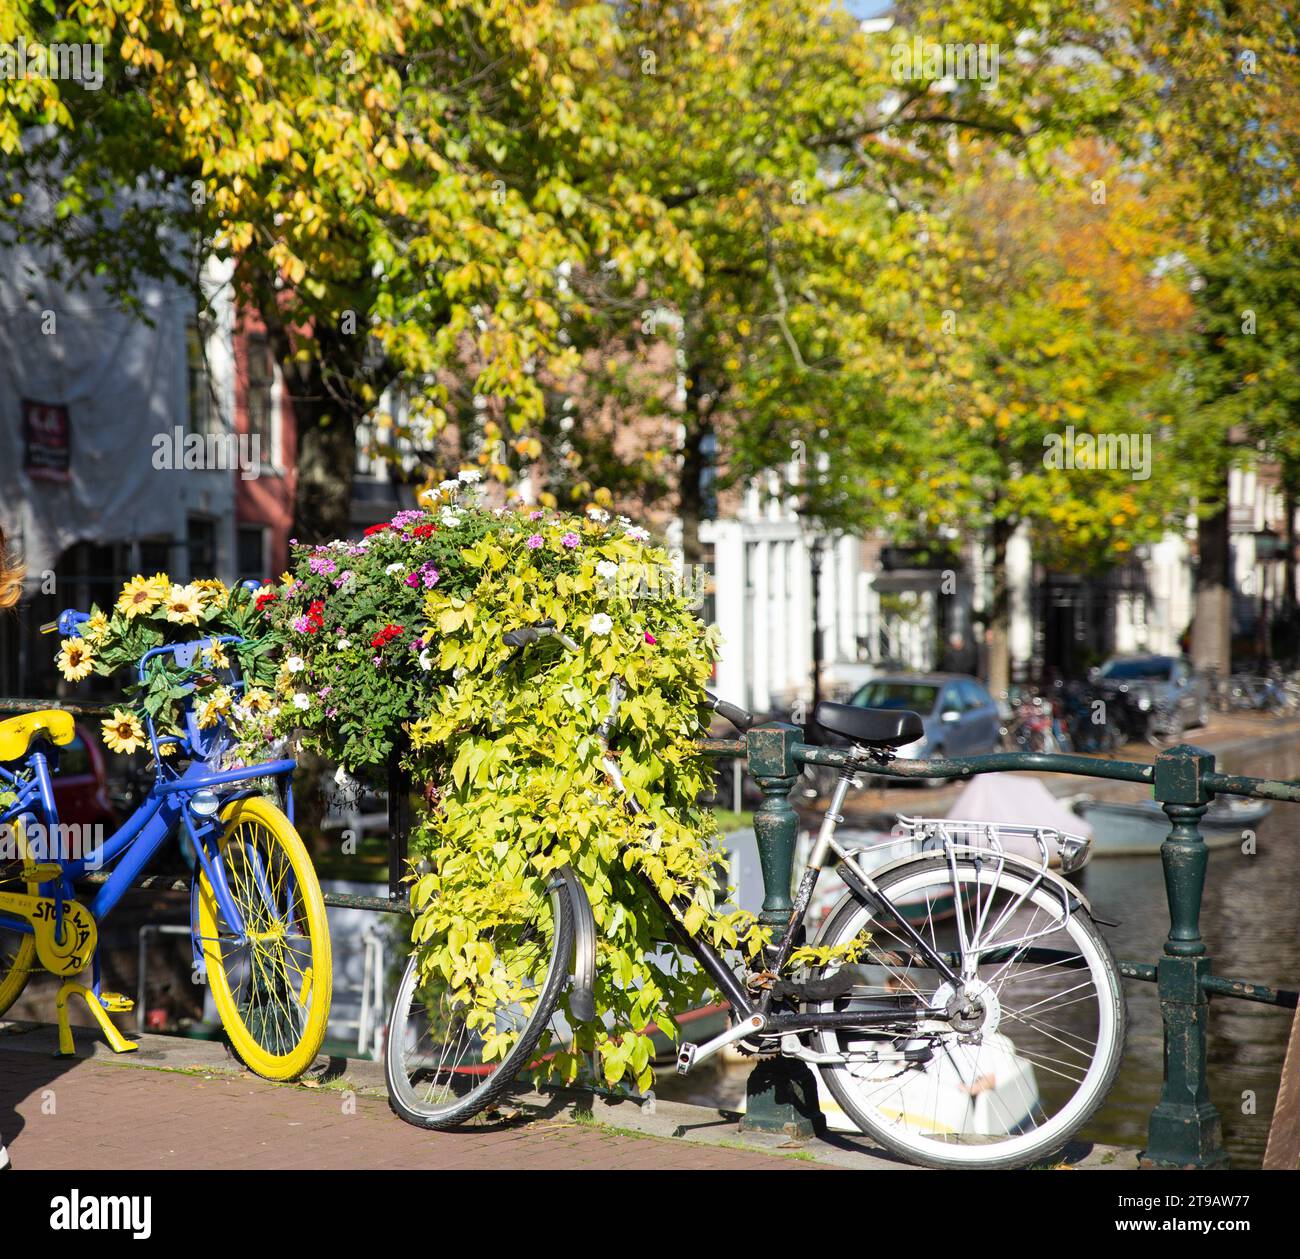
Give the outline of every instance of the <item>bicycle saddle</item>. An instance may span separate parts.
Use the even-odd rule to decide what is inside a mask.
[[[922,737],[924,730],[921,717],[914,712],[906,710],[867,708],[823,701],[818,704],[814,712],[814,722],[823,729],[847,738],[860,745],[897,747],[913,742]]]
[[[43,733],[54,743],[62,745],[71,742],[74,736],[74,719],[71,713],[63,710],[49,709],[0,721],[0,762],[18,761],[27,754],[32,739]]]

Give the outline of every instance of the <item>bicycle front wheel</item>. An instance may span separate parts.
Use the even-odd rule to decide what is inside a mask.
[[[223,813],[224,828],[214,865],[219,880],[224,878],[232,905],[242,922],[228,922],[205,870],[198,870],[195,917],[208,983],[232,1048],[249,1068],[265,1078],[288,1081],[308,1068],[323,1043],[331,1000],[332,959],[325,907],[316,875],[305,846],[289,819],[268,800],[254,797],[234,801]]]
[[[833,913],[818,944],[843,945],[870,937],[857,961],[820,972],[819,979],[847,968],[852,984],[845,995],[810,1007],[821,1011],[851,1010],[856,1002],[909,998],[929,1009],[946,1008],[948,1017],[882,1029],[825,1031],[815,1041],[821,1053],[842,1056],[842,1065],[822,1065],[822,1078],[843,1111],[866,1135],[910,1161],[937,1168],[1012,1168],[1039,1163],[1055,1155],[1101,1105],[1119,1070],[1126,1033],[1126,1016],[1118,968],[1102,935],[1080,904],[1067,910],[1058,891],[1029,872],[988,859],[956,861],[956,881],[943,855],[911,861],[879,879],[880,889],[918,933],[961,979],[955,986],[914,949],[893,919],[850,897]]]
[[[418,952],[410,958],[397,994],[389,1024],[385,1055],[386,1080],[392,1109],[406,1122],[434,1130],[462,1125],[500,1099],[521,1072],[544,1061],[556,1038],[551,1022],[567,978],[573,946],[573,911],[565,888],[557,883],[547,888],[539,879],[536,898],[525,898],[517,912],[509,913],[484,937],[492,953],[489,970],[473,988],[457,988],[439,971],[422,973]]]

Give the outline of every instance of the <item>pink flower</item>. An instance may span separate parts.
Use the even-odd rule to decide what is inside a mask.
[[[579,544],[579,536],[572,532],[567,532],[560,539],[562,545],[570,549],[576,548]]]
[[[657,640],[653,634],[646,632],[644,635],[644,641],[648,644],[653,645],[657,645]]]
[[[532,534],[526,541],[526,545],[529,549],[534,550],[540,548],[543,544],[543,537],[539,534]]]
[[[544,514],[544,512],[540,510],[535,510],[529,513],[529,519],[534,521],[541,518]]]

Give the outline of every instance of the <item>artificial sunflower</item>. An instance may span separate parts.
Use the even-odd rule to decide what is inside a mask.
[[[66,638],[61,641],[61,646],[57,658],[57,664],[64,678],[69,681],[77,682],[89,675],[93,671],[94,655],[91,646],[81,638]]]
[[[225,606],[229,596],[229,591],[225,584],[218,579],[209,578],[197,580],[192,583],[193,588],[198,592],[199,599],[205,608],[221,608]]]
[[[250,714],[261,715],[269,712],[273,704],[273,697],[265,690],[261,688],[252,688],[245,694],[243,702],[245,707]]]
[[[223,644],[214,640],[211,644],[203,649],[203,658],[211,667],[225,669],[230,667],[230,660]]]
[[[103,611],[96,609],[87,621],[80,626],[80,636],[94,647],[100,646],[109,633],[109,620]]]
[[[151,613],[157,606],[161,598],[153,579],[147,579],[137,574],[125,584],[115,606],[128,620]]]
[[[196,714],[196,721],[199,728],[206,729],[216,724],[219,719],[230,711],[234,697],[227,687],[219,687],[208,697],[201,702]]]
[[[173,583],[164,601],[165,618],[170,622],[180,624],[197,625],[202,608],[199,592],[193,584],[183,586]]]
[[[146,737],[140,722],[134,714],[128,711],[115,708],[112,717],[101,722],[104,741],[111,751],[128,754],[133,752],[145,744]]]

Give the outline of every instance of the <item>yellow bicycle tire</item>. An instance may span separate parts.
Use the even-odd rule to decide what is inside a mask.
[[[32,974],[43,969],[36,957],[34,934],[23,934],[17,949],[6,957],[3,945],[0,943],[0,1016],[4,1015],[17,1000],[24,990]],[[15,825],[14,832],[18,840],[20,854],[26,859],[30,852],[26,845],[25,834],[21,825]],[[26,883],[25,888],[28,895],[39,895],[40,887],[35,883]]]
[[[6,954],[4,947],[0,944],[0,1017],[5,1014],[22,993],[34,971],[41,969],[36,959],[35,941],[33,935],[24,935],[16,951]],[[32,895],[39,889],[34,885],[28,885]]]
[[[219,905],[204,870],[198,869],[196,918],[205,971],[217,1010],[235,1053],[254,1073],[272,1080],[293,1080],[310,1066],[324,1041],[332,991],[332,961],[325,907],[315,870],[299,834],[284,813],[267,799],[251,797],[232,802],[221,814],[225,826],[219,845],[232,895],[244,894],[256,872],[250,870],[245,843],[259,832],[283,854],[293,875],[298,895],[295,917],[302,920],[310,946],[309,970],[295,972],[302,981],[295,998],[299,1006],[307,1005],[296,1040],[288,1047],[279,1042],[269,1048],[249,1026],[232,983],[219,939]],[[250,972],[264,977],[269,971],[282,980],[289,976],[282,949],[276,953],[274,932],[265,933],[272,938],[241,946],[250,950]],[[286,1006],[283,1013],[295,1019],[299,1010]],[[246,917],[250,906],[238,905]]]

